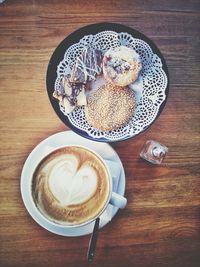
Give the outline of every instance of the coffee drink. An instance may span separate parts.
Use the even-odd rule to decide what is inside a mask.
[[[83,147],[75,146],[68,146],[60,148],[52,152],[41,161],[34,172],[32,183],[32,194],[35,204],[39,210],[45,217],[54,222],[65,225],[78,225],[91,220],[101,213],[108,201],[110,193],[110,178],[107,168],[101,159],[93,152]]]

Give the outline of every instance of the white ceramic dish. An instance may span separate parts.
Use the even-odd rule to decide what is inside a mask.
[[[47,230],[53,233],[64,236],[80,236],[90,234],[93,230],[94,222],[77,228],[73,228],[65,227],[61,225],[53,225],[45,219],[36,210],[32,199],[31,192],[31,179],[33,171],[39,162],[44,156],[50,152],[49,149],[54,149],[61,146],[68,145],[82,145],[87,147],[93,150],[104,158],[107,162],[110,168],[111,175],[116,175],[116,171],[113,170],[113,164],[118,167],[118,184],[113,185],[113,191],[114,191],[121,195],[124,195],[125,189],[125,175],[123,166],[119,157],[112,147],[106,143],[95,142],[84,138],[78,135],[71,131],[65,131],[53,135],[44,140],[35,147],[28,157],[23,167],[21,177],[21,193],[24,204],[26,208],[34,220],[41,226]],[[119,209],[109,204],[106,209],[100,217],[100,228],[104,227],[114,217],[118,210]]]

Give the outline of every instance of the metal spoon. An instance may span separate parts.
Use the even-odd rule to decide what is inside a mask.
[[[94,228],[90,239],[89,246],[87,254],[87,260],[91,262],[93,259],[95,252],[96,244],[98,235],[98,231],[99,227],[100,218],[97,218],[95,222]]]

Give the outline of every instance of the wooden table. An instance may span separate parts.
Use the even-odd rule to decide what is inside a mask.
[[[74,238],[58,236],[43,229],[28,214],[23,204],[20,193],[20,177],[23,164],[31,151],[40,141],[53,134],[68,129],[58,118],[51,106],[46,93],[45,77],[48,61],[55,48],[68,34],[85,25],[101,21],[122,23],[140,31],[152,39],[162,52],[167,62],[170,75],[170,92],[166,106],[160,117],[150,129],[136,138],[121,142],[112,145],[121,158],[126,172],[126,196],[128,200],[128,206],[119,212],[113,221],[100,231],[95,258],[92,266],[121,267],[200,267],[200,183],[199,164],[200,134],[199,113],[200,95],[199,91],[200,77],[199,37],[200,7],[198,0],[138,1],[89,0],[81,1],[76,0],[58,1],[34,0],[30,1],[20,0],[6,0],[0,7],[0,63],[1,149],[0,168],[1,216],[0,267],[47,266],[51,267],[64,266],[77,267],[90,266],[85,259],[90,236],[86,236]],[[163,164],[159,166],[150,165],[138,157],[144,142],[149,139],[158,140],[169,147],[169,152]]]

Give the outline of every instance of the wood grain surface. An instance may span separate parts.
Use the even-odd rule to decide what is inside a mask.
[[[59,119],[51,107],[46,91],[45,79],[48,62],[55,48],[68,34],[85,25],[97,22],[115,22],[124,24],[139,30],[154,41],[163,54],[168,65],[170,77],[170,91],[166,107],[159,118],[148,131],[134,139],[112,144],[122,160],[126,174],[126,196],[128,200],[128,206],[119,212],[113,221],[100,231],[93,266],[118,267],[195,267],[200,266],[200,126],[200,65],[199,48],[200,2],[196,0],[187,1],[175,0],[162,1],[154,0],[145,1],[83,0],[51,0],[7,0],[0,5],[0,110],[1,114],[0,127],[0,137],[1,141],[0,152],[0,266],[5,267],[45,266],[52,267],[64,266],[77,267],[89,266],[86,259],[86,254],[90,236],[86,236],[74,238],[57,236],[43,229],[30,217],[23,204],[20,193],[20,177],[23,164],[31,151],[40,141],[53,134],[68,129]],[[169,152],[162,165],[158,166],[151,165],[139,158],[139,152],[147,139],[155,139],[168,146]]]

